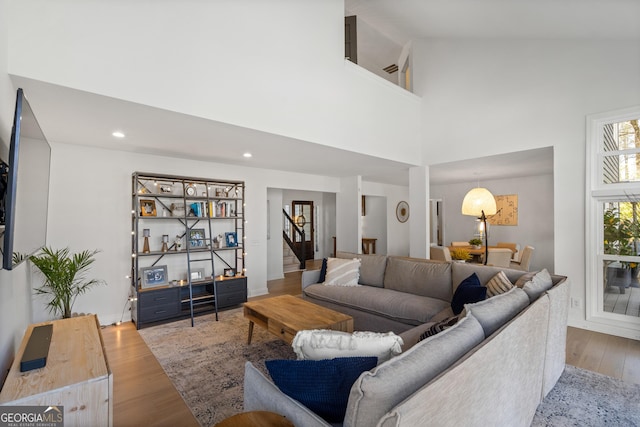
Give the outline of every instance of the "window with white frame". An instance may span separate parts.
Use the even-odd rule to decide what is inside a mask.
[[[611,326],[611,334],[621,330],[640,331],[640,125],[640,106],[634,108],[590,116],[587,121],[586,250],[587,319]]]

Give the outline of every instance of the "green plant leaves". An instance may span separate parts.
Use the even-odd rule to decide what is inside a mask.
[[[86,279],[86,275],[90,266],[95,260],[94,256],[100,251],[96,250],[92,251],[87,250],[74,254],[70,254],[69,248],[55,249],[44,247],[40,254],[31,256],[30,261],[34,264],[45,279],[44,285],[35,289],[35,294],[49,295],[51,298],[48,304],[49,311],[64,318],[71,317],[72,308],[78,295],[85,293],[94,286],[106,284],[104,281],[96,279]]]

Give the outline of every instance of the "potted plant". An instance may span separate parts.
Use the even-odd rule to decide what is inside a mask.
[[[604,213],[603,217],[604,251],[605,254],[628,256],[636,256],[635,240],[637,240],[639,233],[639,224],[624,217],[618,209],[614,208],[609,208]],[[605,278],[606,282],[605,287],[614,286],[619,288],[621,294],[625,293],[625,288],[630,286],[633,277],[637,277],[637,263],[621,261],[622,262],[609,261],[605,261]]]
[[[470,252],[465,248],[455,248],[450,250],[450,254],[452,259],[458,262],[466,262],[466,261],[471,259],[472,258]]]
[[[51,298],[48,303],[49,311],[56,315],[60,315],[64,318],[71,318],[72,308],[78,295],[85,293],[91,288],[97,285],[105,284],[103,280],[85,278],[90,265],[95,261],[94,257],[99,251],[92,251],[86,250],[79,253],[71,254],[68,248],[53,250],[55,249],[44,247],[39,255],[34,255],[29,258],[43,276],[45,280],[44,285],[34,290],[37,295],[47,295]]]
[[[479,249],[482,245],[482,240],[478,238],[473,238],[468,241],[469,245],[470,245],[476,249]]]

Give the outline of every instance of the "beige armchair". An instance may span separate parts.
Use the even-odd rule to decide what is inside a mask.
[[[516,261],[512,260],[510,264],[511,268],[517,269],[525,271],[529,271],[532,255],[533,255],[534,247],[530,246],[525,246],[521,253],[520,260]]]
[[[430,260],[448,261],[452,261],[452,259],[448,247],[438,246],[431,246],[430,249]]]
[[[495,245],[500,248],[508,248],[512,250],[512,258],[515,262],[519,260],[519,252],[520,248],[519,244],[510,242],[499,242]]]
[[[507,248],[488,248],[487,265],[502,267],[510,267],[510,263],[512,258],[513,253],[511,249]]]

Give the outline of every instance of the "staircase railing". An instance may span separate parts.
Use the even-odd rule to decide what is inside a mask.
[[[283,208],[283,215],[286,223],[290,225],[289,230],[291,230],[291,236],[288,234],[286,229],[283,230],[283,238],[298,260],[300,264],[300,269],[306,269],[306,245],[305,232],[303,228],[298,227],[285,210]],[[293,242],[297,241],[296,237],[299,237],[300,246],[299,247]]]

